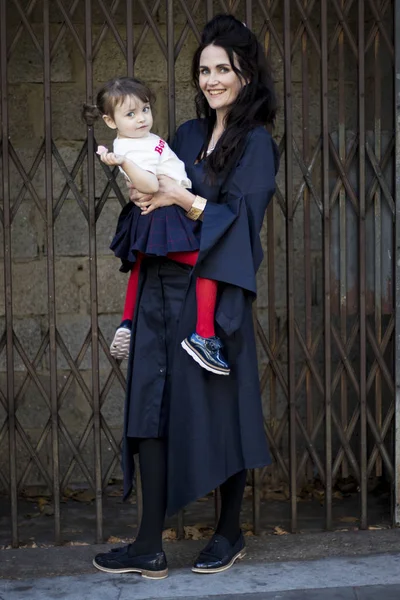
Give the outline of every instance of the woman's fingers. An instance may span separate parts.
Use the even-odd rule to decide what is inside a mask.
[[[148,209],[154,202],[150,199],[151,200],[143,201],[145,200],[135,201],[134,204],[138,207],[143,211]]]
[[[148,194],[144,194],[140,192],[136,189],[128,186],[129,188],[129,199],[135,203],[141,201],[148,201],[152,199],[154,195]]]
[[[153,202],[155,203],[151,203],[146,207],[142,209],[142,215],[147,215],[149,214],[158,208],[158,206],[157,202]]]

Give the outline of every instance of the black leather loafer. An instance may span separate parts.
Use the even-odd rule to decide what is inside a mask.
[[[243,558],[246,555],[244,538],[242,532],[233,547],[225,537],[218,534],[214,534],[207,546],[203,549],[192,567],[192,571],[196,573],[217,573],[228,569],[233,566],[236,560]]]
[[[144,578],[161,579],[168,577],[168,571],[166,557],[164,552],[146,555],[136,556],[130,556],[128,551],[130,546],[124,546],[126,547],[116,548],[106,553],[97,554],[93,561],[93,565],[100,570],[109,573],[126,573],[133,572],[140,573]]]

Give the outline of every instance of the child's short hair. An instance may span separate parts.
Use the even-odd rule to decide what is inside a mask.
[[[122,103],[124,98],[128,96],[134,96],[138,98],[143,102],[152,104],[155,98],[153,93],[148,86],[138,79],[130,77],[117,77],[110,80],[98,91],[95,105],[83,104],[82,117],[88,125],[93,125],[93,122],[104,115],[114,116],[115,108]]]

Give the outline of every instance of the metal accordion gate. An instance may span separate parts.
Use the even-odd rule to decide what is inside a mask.
[[[298,492],[308,482],[318,480],[323,496],[327,529],[335,528],[334,487],[338,478],[356,480],[359,494],[359,527],[368,527],[368,481],[373,477],[386,480],[391,489],[393,523],[398,523],[400,433],[394,418],[399,409],[399,350],[400,256],[399,209],[400,145],[400,45],[393,32],[400,31],[400,2],[391,0],[31,0],[0,0],[1,176],[0,228],[2,269],[0,307],[0,499],[8,504],[11,545],[19,544],[19,496],[30,482],[47,488],[52,497],[55,544],[63,542],[63,491],[76,479],[93,491],[97,542],[103,539],[103,494],[119,467],[122,408],[126,372],[109,355],[108,342],[121,305],[121,287],[112,303],[109,298],[116,286],[112,273],[117,270],[106,245],[118,211],[126,201],[117,181],[117,169],[102,167],[94,150],[103,133],[80,122],[79,107],[84,102],[92,103],[99,83],[117,74],[139,75],[157,91],[157,131],[166,137],[179,123],[194,116],[189,62],[206,20],[220,12],[232,12],[256,33],[271,60],[280,106],[274,135],[280,147],[281,165],[275,199],[268,209],[262,233],[265,255],[259,276],[259,294],[254,312],[266,433],[274,459],[273,467],[252,473],[254,532],[260,531],[263,485],[286,482],[292,531],[298,530]],[[184,517],[180,514],[177,527],[182,535]]]

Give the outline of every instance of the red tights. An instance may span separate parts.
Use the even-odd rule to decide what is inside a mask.
[[[210,337],[215,336],[214,319],[217,291],[217,283],[213,280],[198,277],[196,283],[197,315],[196,333],[203,337]],[[128,283],[123,316],[123,320],[132,320],[135,308],[137,295],[140,267],[144,254],[138,254],[137,259],[131,271]],[[192,266],[196,264],[198,256],[198,251],[190,252],[178,252],[170,253],[166,256],[174,261]]]

